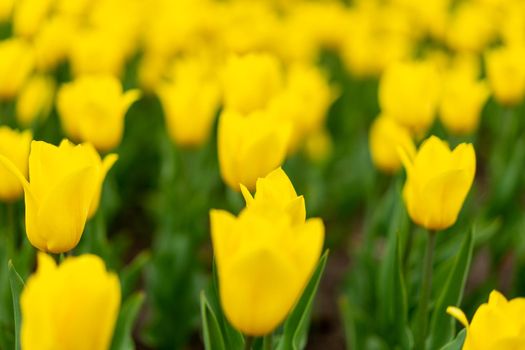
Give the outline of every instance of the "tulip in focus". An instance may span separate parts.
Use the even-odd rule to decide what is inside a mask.
[[[54,98],[55,88],[55,82],[51,77],[42,75],[36,75],[31,77],[21,91],[17,99],[16,106],[16,117],[19,124],[25,127],[30,127],[37,118],[46,118],[49,114],[51,110]]]
[[[0,100],[5,99],[13,99],[17,94],[31,73],[34,67],[34,55],[31,46],[25,41],[21,39],[11,38],[0,42]]]
[[[140,96],[140,92],[134,89],[123,92],[121,82],[113,76],[83,76],[70,83],[65,84],[60,87],[57,97],[57,105],[63,128],[69,137],[77,141],[92,143],[99,151],[108,151],[118,146],[122,140],[124,129],[124,121],[127,110]]]
[[[525,298],[516,298],[509,301],[502,294],[497,291],[492,291],[489,298],[488,302],[480,306],[475,313],[470,325],[463,311],[455,307],[448,307],[447,312],[463,324],[467,330],[466,338],[462,348],[464,350],[525,349],[525,320],[523,316],[525,313]]]
[[[488,79],[495,98],[498,102],[504,105],[517,105],[522,101],[525,94],[525,65],[523,64],[525,57],[525,47],[519,46],[506,46],[489,51],[485,56],[487,73]]]
[[[381,77],[379,87],[379,102],[382,112],[386,115],[393,118],[400,124],[410,129],[417,134],[423,133],[431,126],[434,121],[438,104],[440,91],[440,79],[436,68],[432,62],[397,62],[388,67]]]
[[[27,281],[20,298],[22,316],[21,333],[21,345],[23,350],[107,350],[110,346],[120,306],[121,293],[119,279],[115,274],[107,271],[103,260],[96,256],[88,254],[75,257],[68,257],[58,267],[51,256],[39,252],[38,257],[38,269]]]
[[[373,122],[370,130],[369,141],[369,145],[372,161],[377,168],[387,173],[396,173],[401,167],[401,161],[398,150],[400,148],[404,150],[411,158],[415,155],[416,151],[413,139],[408,129],[400,125],[392,118],[382,115]]]
[[[286,122],[277,123],[263,112],[256,112],[244,117],[239,113],[231,111],[224,111],[219,118],[218,135],[218,153],[221,176],[228,186],[235,191],[239,191],[241,183],[251,190],[255,188],[256,181],[259,177],[263,177],[282,164],[285,158],[292,129],[290,123]]]
[[[474,180],[476,164],[475,152],[472,144],[460,144],[452,152],[446,143],[433,135],[422,143],[416,155],[412,158],[405,152],[401,150],[402,160],[407,173],[407,177],[403,191],[403,198],[409,214],[412,220],[419,225],[429,230],[443,230],[453,225],[456,221],[460,210]]]
[[[7,158],[18,170],[23,177],[27,179],[28,173],[28,161],[32,137],[32,133],[29,131],[20,132],[13,130],[6,126],[0,126],[0,155]],[[21,197],[23,190],[22,184],[19,181],[1,162],[0,164],[0,201],[14,201]]]
[[[94,148],[89,144],[75,146],[65,139],[58,147],[41,141],[32,141],[29,159],[29,182],[12,162],[5,157],[0,155],[0,163],[10,170],[24,187],[26,212],[25,217],[27,236],[32,245],[44,252],[61,253],[72,250],[80,241],[87,219],[94,215],[98,207],[102,184],[106,174],[117,159],[116,155],[110,154],[102,161]]]
[[[304,220],[304,202],[301,197],[297,197],[294,189],[286,175],[280,169],[258,182],[257,191],[254,198],[245,192],[248,206],[236,217],[226,211],[214,210],[210,211],[212,240],[218,270],[220,301],[225,314],[231,324],[246,335],[261,336],[270,333],[284,321],[301,295],[313,272],[320,255],[324,239],[324,226],[322,220],[318,218]]]

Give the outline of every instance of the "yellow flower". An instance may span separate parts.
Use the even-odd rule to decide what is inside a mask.
[[[16,106],[16,117],[19,124],[25,127],[30,126],[38,117],[46,118],[51,110],[54,98],[55,88],[55,82],[51,77],[42,75],[36,75],[31,77],[21,91],[17,99]]]
[[[28,175],[28,161],[32,134],[30,131],[18,132],[6,126],[0,126],[0,155],[5,157],[10,160],[13,164],[26,179]],[[0,201],[12,201],[17,199],[23,194],[23,188],[18,180],[4,165],[0,163]]]
[[[282,164],[285,158],[291,132],[291,125],[285,122],[277,123],[262,112],[255,112],[247,116],[231,111],[224,111],[219,118],[218,135],[218,152],[220,169],[223,180],[235,191],[239,191],[241,183],[250,189],[254,189],[257,178],[263,177]]]
[[[197,58],[180,60],[175,63],[173,81],[162,84],[157,91],[163,107],[168,131],[171,138],[175,143],[184,146],[198,146],[204,143],[208,138],[219,106],[220,92],[219,85],[210,72],[211,68],[207,62],[203,62]]]
[[[395,63],[388,67],[381,77],[379,87],[379,102],[382,112],[393,118],[399,123],[419,134],[427,130],[433,122],[436,114],[440,90],[440,79],[434,64],[427,62],[408,62],[402,63]]]
[[[65,139],[59,147],[40,141],[32,141],[29,159],[29,172],[30,184],[16,166],[5,157],[0,154],[0,162],[14,174],[23,185],[25,193],[26,219],[26,230],[28,238],[32,245],[45,252],[58,253],[70,251],[78,244],[84,229],[86,220],[96,212],[99,203],[102,184],[106,174],[117,159],[116,155],[110,154],[102,161],[94,148],[89,144],[75,146]]]
[[[222,72],[223,89],[224,97],[224,105],[226,109],[233,110],[243,114],[250,113],[259,109],[265,108],[268,102],[275,94],[281,90],[283,82],[282,72],[278,60],[274,56],[267,54],[248,54],[243,56],[231,56],[228,60]]]
[[[2,41],[0,41],[0,99],[10,99],[14,98],[33,70],[34,62],[33,50],[28,43],[21,39],[13,39],[15,38]]]
[[[41,71],[49,71],[55,68],[57,65],[65,60],[72,44],[76,39],[76,34],[78,30],[79,22],[72,18],[61,16],[55,16],[44,22],[34,39],[35,61],[37,69]]]
[[[500,48],[489,51],[485,56],[487,73],[488,79],[495,98],[500,103],[506,105],[514,105],[518,104],[522,101],[525,94],[525,67],[522,62],[525,58],[525,47],[519,46],[505,46]]]
[[[412,160],[405,152],[401,152],[403,163],[407,173],[407,179],[403,191],[403,198],[409,214],[412,220],[419,225],[430,230],[442,230],[454,225],[464,201],[472,185],[475,173],[476,163],[474,148],[471,144],[461,144],[452,151],[446,143],[435,136],[431,137],[424,141]]]
[[[516,298],[509,301],[498,291],[492,291],[488,302],[480,306],[475,313],[470,326],[464,313],[459,309],[455,307],[451,307],[447,308],[447,312],[461,322],[467,328],[467,334],[462,350],[470,350],[525,349],[525,321],[523,317],[525,310],[525,298]]]
[[[67,135],[74,140],[91,142],[99,151],[107,151],[118,146],[123,136],[125,115],[130,105],[140,97],[140,92],[136,90],[122,91],[122,86],[119,80],[112,76],[83,76],[70,83],[65,84],[60,87],[57,98],[57,106],[63,127]]]
[[[225,211],[215,210],[210,211],[212,239],[218,272],[220,299],[226,317],[233,326],[247,335],[260,336],[272,332],[287,316],[300,296],[313,271],[321,253],[324,237],[324,224],[318,217],[304,221],[304,202],[301,197],[297,197],[291,184],[282,170],[278,170],[257,184],[257,192],[254,199],[245,191],[249,205],[236,217]]]
[[[0,23],[3,22],[8,22],[11,18],[15,0],[3,0],[0,4]]]
[[[322,163],[326,160],[329,159],[333,152],[333,143],[332,138],[328,130],[324,128],[322,128],[307,137],[304,145],[304,149],[305,153],[312,162],[317,163]]]
[[[442,95],[439,107],[439,116],[445,127],[451,132],[459,135],[472,133],[477,129],[482,109],[489,96],[490,91],[488,85],[485,81],[479,81],[474,77],[463,73],[451,72],[444,80]]]
[[[397,149],[401,148],[412,158],[416,152],[415,146],[411,135],[408,129],[398,124],[394,119],[384,115],[380,115],[373,123],[370,130],[369,141],[369,145],[372,161],[377,168],[387,173],[396,173],[401,167],[401,160]]]
[[[39,30],[43,22],[50,13],[54,4],[54,0],[21,0],[15,2],[13,17],[13,32],[18,36],[29,38],[35,35]]]
[[[88,254],[77,257],[68,257],[58,267],[51,257],[43,253],[38,253],[38,269],[27,281],[20,298],[22,316],[21,333],[21,345],[24,350],[107,350],[110,346],[120,306],[121,295],[119,279],[115,274],[107,271],[103,260],[96,256]]]

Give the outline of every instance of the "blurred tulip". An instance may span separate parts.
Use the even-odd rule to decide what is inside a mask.
[[[235,111],[245,114],[250,113],[256,110],[265,108],[270,99],[278,92],[282,89],[283,81],[283,74],[279,62],[276,57],[268,54],[248,54],[243,56],[231,56],[228,60],[222,72],[224,103],[226,109]]]
[[[404,63],[395,63],[388,67],[381,77],[379,87],[379,102],[382,113],[393,118],[400,124],[410,129],[417,134],[423,133],[430,127],[434,120],[436,113],[440,91],[440,79],[434,64],[427,62],[406,62]]]
[[[10,21],[12,14],[15,2],[15,0],[3,0],[0,4],[0,23]]]
[[[446,143],[435,136],[432,136],[423,142],[414,158],[410,158],[410,156],[401,150],[402,160],[407,173],[407,177],[403,191],[403,198],[409,214],[412,220],[419,225],[430,230],[443,230],[453,225],[456,221],[464,201],[472,185],[475,175],[476,161],[474,149],[471,144],[461,144],[452,151]]]
[[[29,127],[37,118],[47,118],[51,110],[53,104],[55,91],[55,82],[51,77],[42,75],[36,75],[31,77],[23,88],[18,96],[16,104],[16,117],[19,124],[25,127]]]
[[[62,253],[72,250],[78,243],[83,233],[86,221],[97,210],[102,184],[107,172],[117,159],[116,155],[110,154],[102,161],[94,148],[89,144],[75,146],[65,139],[59,147],[40,141],[32,141],[29,159],[29,172],[30,184],[14,164],[5,157],[0,155],[0,162],[18,177],[19,182],[23,185],[25,193],[26,217],[26,230],[28,238],[31,244],[42,251],[54,253]]]
[[[214,210],[210,212],[212,240],[218,272],[221,305],[228,320],[236,328],[247,335],[260,336],[270,333],[285,319],[301,295],[315,267],[320,255],[324,239],[324,224],[318,217],[304,221],[304,202],[301,197],[297,197],[291,184],[282,170],[278,170],[259,182],[254,199],[245,192],[248,205],[237,218],[226,211]]]
[[[254,189],[257,178],[265,176],[283,163],[288,147],[291,131],[291,125],[285,122],[277,123],[262,112],[256,112],[247,116],[231,111],[224,111],[219,118],[218,135],[218,152],[221,175],[226,184],[236,191],[240,191],[240,183],[244,184],[249,190]]]
[[[41,71],[49,71],[55,69],[57,65],[65,60],[69,54],[72,43],[76,40],[79,24],[75,19],[63,16],[54,16],[46,21],[35,36],[33,41],[35,53],[36,68]]]
[[[330,158],[333,153],[334,143],[330,134],[329,131],[324,128],[322,128],[307,137],[304,146],[304,150],[306,154],[311,161],[315,163],[322,163]]]
[[[20,132],[13,130],[6,126],[0,126],[0,155],[6,157],[18,170],[25,179],[28,175],[28,161],[32,137],[32,133],[29,131]],[[13,201],[18,199],[23,194],[23,189],[22,185],[16,177],[0,162],[0,201]]]
[[[196,58],[176,61],[173,82],[164,83],[159,87],[158,92],[164,111],[168,132],[174,143],[189,147],[202,145],[208,138],[219,106],[220,92],[219,85],[210,73],[211,69],[206,62],[201,62]]]
[[[382,115],[381,114],[373,123],[370,129],[369,144],[372,161],[377,168],[387,173],[396,173],[401,167],[401,161],[398,150],[399,148],[403,149],[412,159],[416,152],[415,145],[409,130],[399,124],[392,118]]]
[[[51,257],[43,253],[38,253],[38,269],[27,281],[20,298],[22,316],[21,333],[21,345],[24,350],[45,350],[49,349],[58,350],[107,350],[110,346],[120,306],[121,293],[119,280],[116,274],[107,271],[103,260],[96,256],[87,254],[76,257],[67,257],[58,267]]]
[[[505,46],[500,48],[489,51],[485,56],[487,73],[488,79],[495,98],[498,102],[504,105],[514,105],[518,104],[522,101],[525,94],[525,66],[523,62],[525,58],[525,47],[521,46]]]
[[[509,301],[498,291],[492,291],[489,298],[488,302],[480,306],[475,313],[470,325],[463,311],[455,307],[448,307],[447,312],[458,320],[466,327],[467,335],[462,350],[525,349],[525,322],[523,315],[525,312],[525,298],[516,298]]]
[[[108,151],[118,146],[122,140],[124,129],[124,121],[127,110],[140,96],[140,92],[134,89],[123,92],[121,82],[113,76],[83,76],[70,83],[62,85],[57,93],[57,107],[64,130],[68,136],[75,140],[92,143],[99,151]]]
[[[16,0],[13,15],[13,31],[15,35],[27,38],[33,37],[40,29],[43,22],[51,12],[54,4],[54,0]]]
[[[15,97],[31,73],[34,67],[34,55],[31,46],[25,41],[21,39],[12,38],[0,42],[0,99],[11,99]]]

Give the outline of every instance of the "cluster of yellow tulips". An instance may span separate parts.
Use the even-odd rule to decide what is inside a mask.
[[[525,258],[523,200],[525,161],[525,2],[518,0],[62,0],[0,0],[0,350],[116,350],[139,349],[274,350],[305,349],[309,339],[318,337],[338,349],[491,350],[525,349],[525,298]],[[313,302],[319,289],[323,304],[330,305],[331,330],[323,331],[321,313]],[[338,257],[350,258],[350,265],[328,257],[328,248]],[[498,290],[517,297],[508,301]]]

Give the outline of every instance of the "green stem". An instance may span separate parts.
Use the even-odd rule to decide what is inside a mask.
[[[12,202],[14,203],[7,203],[6,206],[7,226],[8,234],[11,240],[13,249],[18,249],[18,243],[19,245],[18,238],[17,222],[16,211],[16,203]]]
[[[250,336],[246,336],[245,339],[245,341],[244,350],[251,350],[254,341],[254,337]]]
[[[265,336],[264,335],[263,342],[263,350],[272,350],[273,348],[273,333],[270,333]]]
[[[417,329],[415,343],[415,349],[419,349],[424,350],[427,335],[428,321],[428,308],[431,291],[432,279],[432,265],[436,239],[436,233],[432,231],[429,231],[425,255],[423,277],[422,281],[418,311],[416,321]]]

